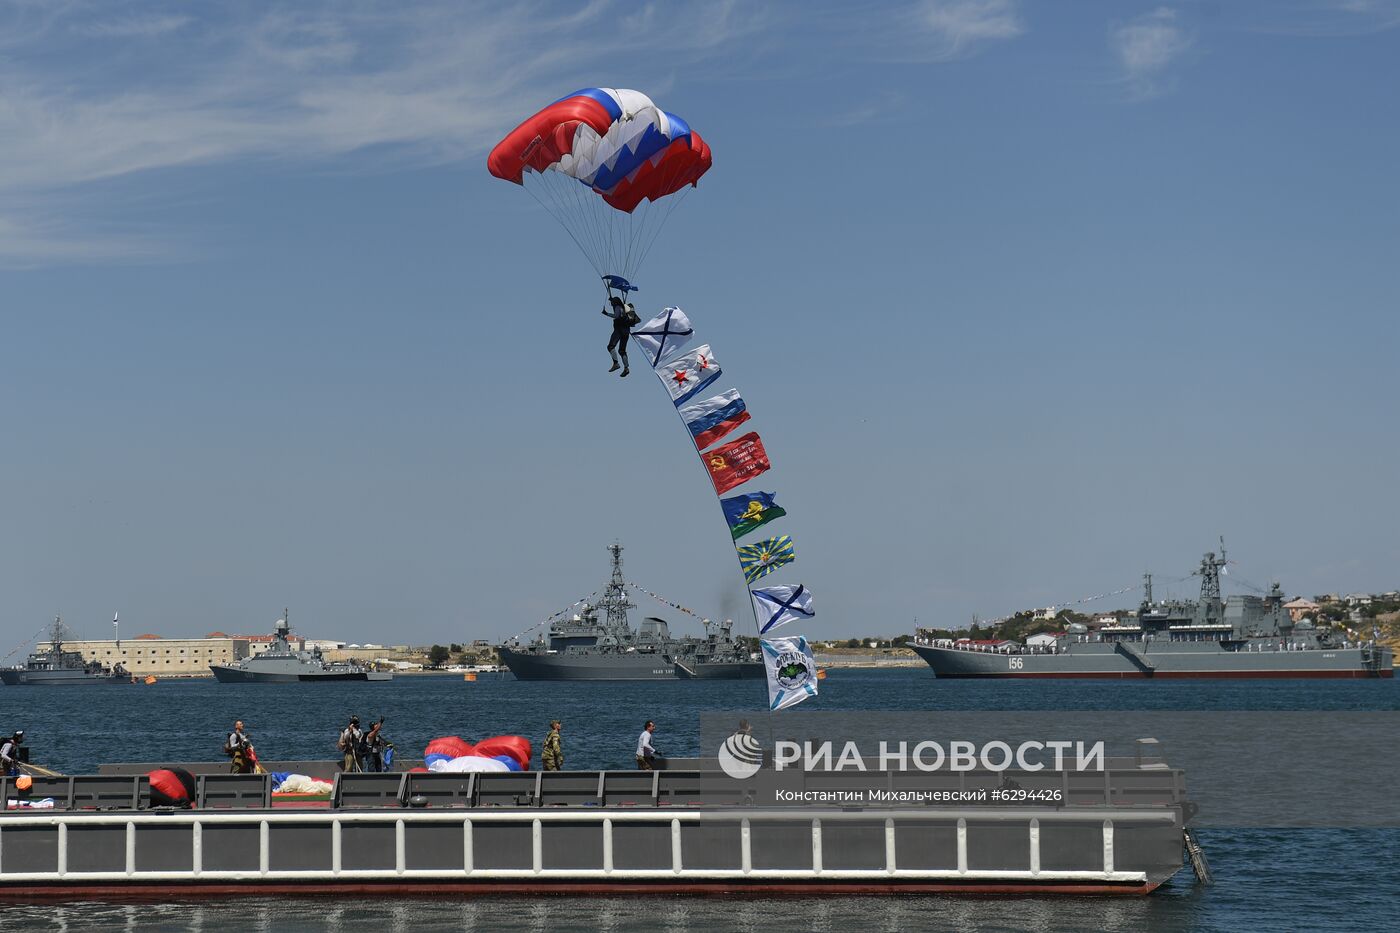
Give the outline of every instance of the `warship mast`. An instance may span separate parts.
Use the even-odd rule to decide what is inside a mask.
[[[622,572],[622,562],[621,553],[623,549],[620,543],[615,542],[607,548],[611,556],[612,571],[611,577],[597,606],[605,611],[605,627],[608,633],[619,639],[627,639],[631,634],[627,611],[636,606],[627,596],[627,585]]]
[[[1227,563],[1225,546],[1222,536],[1219,557],[1213,552],[1206,552],[1203,556],[1198,572],[1202,578],[1198,616],[1206,625],[1223,619],[1223,607],[1221,593],[1220,573]]]

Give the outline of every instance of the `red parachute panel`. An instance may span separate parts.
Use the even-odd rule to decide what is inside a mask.
[[[500,755],[508,756],[518,763],[522,770],[529,770],[532,753],[532,747],[529,740],[521,736],[496,736],[482,740],[475,745],[474,754],[486,757],[494,757]]]
[[[614,121],[606,108],[598,101],[586,96],[575,96],[554,103],[527,119],[509,134],[493,149],[488,158],[488,169],[495,177],[521,184],[523,171],[528,167],[536,171],[544,171],[572,149],[576,129],[580,123],[587,124],[601,136]]]
[[[696,185],[700,177],[712,167],[711,150],[698,133],[692,131],[688,137],[674,141],[658,158],[645,163],[627,178],[620,182],[609,192],[599,192],[607,203],[616,209],[630,213],[644,200],[655,200],[675,192],[688,185]]]

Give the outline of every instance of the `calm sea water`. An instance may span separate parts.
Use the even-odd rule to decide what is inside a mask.
[[[1188,870],[1150,897],[1130,899],[809,898],[516,898],[364,900],[332,896],[273,902],[249,897],[193,903],[81,904],[0,907],[0,928],[43,930],[320,930],[430,933],[449,930],[843,930],[858,927],[879,930],[1351,930],[1393,928],[1400,913],[1400,830],[1216,830],[1202,835],[1218,883],[1198,888]],[[636,734],[646,718],[658,721],[657,747],[672,756],[698,756],[698,716],[703,712],[761,707],[762,685],[714,682],[543,684],[484,675],[473,684],[456,677],[400,677],[390,684],[224,685],[204,681],[87,689],[0,688],[0,731],[25,728],[35,762],[68,772],[88,771],[104,760],[216,760],[223,733],[235,718],[243,718],[264,759],[335,758],[334,739],[347,716],[387,717],[386,732],[406,755],[437,734],[459,734],[469,739],[518,732],[538,742],[552,717],[562,719],[569,768],[629,768]],[[825,685],[819,708],[853,710],[1175,709],[1400,710],[1400,681],[1095,683],[1091,682],[937,681],[924,669],[835,671]],[[1301,801],[1327,788],[1298,788]],[[1376,781],[1394,783],[1397,775],[1375,775]]]

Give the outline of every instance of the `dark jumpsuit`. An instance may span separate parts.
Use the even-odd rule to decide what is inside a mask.
[[[616,348],[624,363],[627,363],[627,342],[630,335],[630,326],[627,322],[628,313],[625,306],[618,308],[610,306],[604,312],[613,319],[612,332],[607,348],[611,352]]]

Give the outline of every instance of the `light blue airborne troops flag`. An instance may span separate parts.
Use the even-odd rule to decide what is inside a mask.
[[[788,638],[760,639],[770,698],[770,710],[775,711],[798,704],[808,698],[818,696],[818,669],[805,637],[796,636]]]
[[[760,628],[760,635],[789,621],[814,618],[815,613],[812,607],[812,596],[803,584],[793,585],[781,585],[751,589],[751,596]]]

